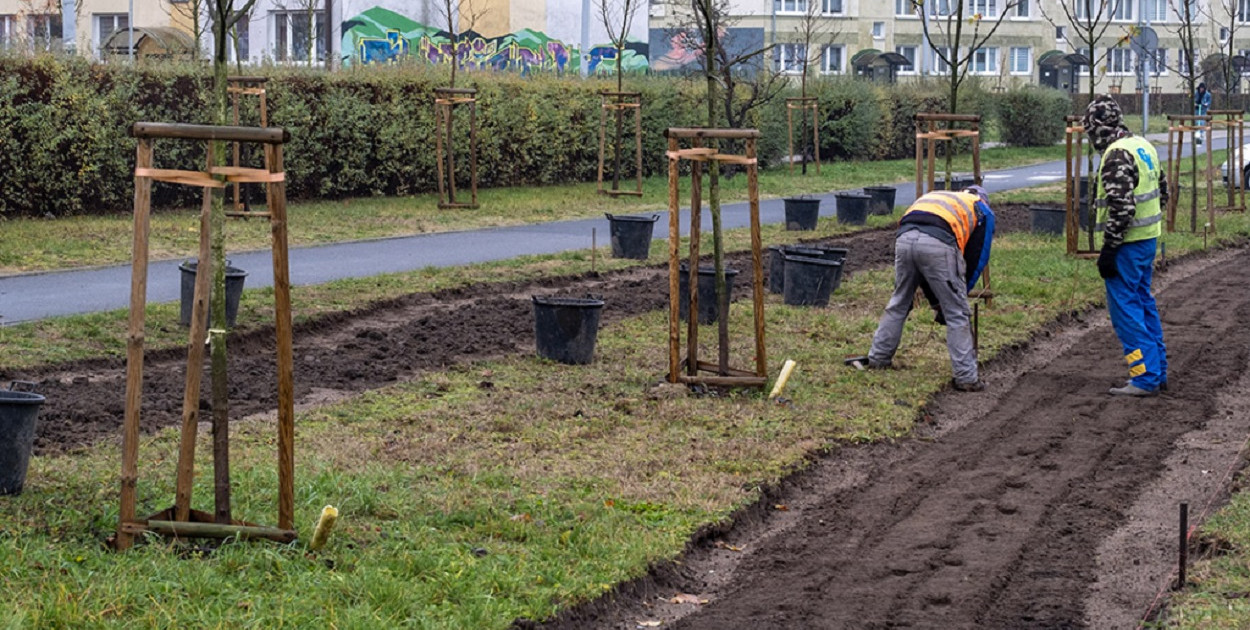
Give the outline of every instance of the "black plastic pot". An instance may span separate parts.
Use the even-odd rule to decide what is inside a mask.
[[[565,364],[586,364],[591,363],[604,301],[600,299],[544,296],[531,296],[534,307],[536,344],[539,356]]]
[[[15,495],[21,493],[26,477],[35,434],[36,422],[39,408],[45,401],[45,397],[30,391],[18,391],[14,389],[18,384],[23,384],[33,389],[33,383],[15,382],[10,383],[8,390],[0,390],[0,495]]]
[[[816,229],[819,215],[820,198],[784,198],[784,206],[786,229],[794,231],[806,231]]]
[[[609,213],[604,213],[609,222],[609,231],[613,257],[630,259],[645,260],[649,257],[649,252],[655,223],[659,219],[659,214],[648,216],[615,216]]]
[[[839,223],[851,225],[864,225],[868,214],[871,197],[865,194],[857,193],[840,193],[836,196],[836,215]]]
[[[1032,233],[1056,235],[1063,234],[1065,229],[1066,213],[1064,207],[1048,205],[1035,205],[1028,208],[1031,214]]]
[[[769,246],[768,289],[770,293],[778,294],[783,292],[784,284],[784,259],[786,255],[800,255],[820,258],[824,254],[819,248],[797,245]]]
[[[194,291],[198,265],[198,261],[186,261],[179,266],[181,273],[181,296],[179,321],[182,326],[189,326],[191,321],[194,299]],[[239,306],[247,272],[231,266],[227,262],[226,273],[226,305],[227,327],[235,326]],[[210,299],[209,311],[211,320],[211,303]]]
[[[897,189],[891,186],[874,186],[864,188],[864,193],[870,196],[869,207],[869,213],[873,215],[892,215],[894,210],[895,200]]]
[[[715,286],[715,268],[710,266],[700,266],[698,272],[698,307],[697,320],[699,324],[707,325],[718,321],[719,311]],[[689,272],[687,264],[683,263],[680,270],[679,281],[679,319],[684,322],[689,318]],[[731,302],[734,277],[739,273],[736,269],[725,268],[725,277],[726,291]]]
[[[975,179],[972,175],[953,175],[951,179],[952,186],[948,188],[945,178],[939,178],[935,180],[933,190],[948,190],[961,191],[976,184]]]
[[[784,294],[784,303],[788,305],[801,306],[824,306],[828,304],[831,293],[840,283],[842,261],[838,261],[802,256],[786,256],[784,272],[785,277]]]

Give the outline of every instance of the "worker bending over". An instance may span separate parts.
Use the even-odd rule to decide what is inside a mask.
[[[895,289],[876,330],[866,366],[873,369],[889,368],[899,344],[904,324],[913,304],[916,288],[921,287],[937,311],[937,322],[947,325],[946,341],[952,364],[954,389],[961,391],[982,391],[985,385],[980,381],[971,327],[971,311],[968,301],[968,292],[975,284],[989,259],[995,220],[985,188],[973,186],[961,192],[935,191],[923,195],[911,205],[900,220],[895,243]]]
[[[1148,140],[1133,135],[1122,123],[1122,112],[1112,96],[1102,95],[1090,103],[1084,117],[1085,131],[1095,149],[1102,153],[1096,196],[1097,220],[1103,227],[1103,242],[1097,264],[1100,276],[1104,279],[1111,322],[1121,343],[1130,378],[1124,386],[1110,389],[1111,395],[1132,396],[1150,396],[1167,387],[1167,362],[1161,322],[1151,288],[1153,266],[1158,238],[1161,234],[1162,206],[1167,203],[1167,185],[1156,150]]]

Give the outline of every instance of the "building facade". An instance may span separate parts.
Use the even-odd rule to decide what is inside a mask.
[[[930,0],[922,4],[927,15],[911,0],[733,0],[728,7],[735,35],[772,45],[771,63],[776,71],[800,73],[808,20],[816,25],[813,71],[823,74],[855,74],[879,79],[905,81],[948,74],[949,68],[934,48],[950,49],[952,39],[945,28],[961,3],[956,0]],[[1250,0],[1092,0],[1094,23],[1107,25],[1095,42],[1095,80],[1098,91],[1131,92],[1139,89],[1138,63],[1144,61],[1151,91],[1182,92],[1187,68],[1180,32],[1186,21],[1181,13],[1189,6],[1199,70],[1216,68],[1227,55],[1236,67],[1250,72],[1250,28]],[[994,88],[1039,84],[1076,91],[1088,89],[1088,68],[1081,64],[1088,55],[1083,38],[1086,0],[963,0],[962,48],[997,25],[993,35],[976,50],[969,61],[969,73]],[[652,0],[650,25],[654,68],[656,54],[667,54],[660,42],[674,42],[687,19],[688,2]],[[1147,23],[1158,39],[1154,47],[1136,50],[1131,41]],[[1222,86],[1221,73],[1211,71],[1206,77]],[[670,50],[669,57],[681,55]]]

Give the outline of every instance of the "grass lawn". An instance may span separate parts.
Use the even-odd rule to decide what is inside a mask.
[[[480,209],[439,211],[437,195],[365,198],[294,203],[290,207],[290,242],[293,246],[601,216],[604,212],[617,213],[645,212],[667,207],[667,175],[644,180],[644,196],[611,198],[596,193],[594,184],[573,184],[540,188],[496,188],[479,190]],[[130,212],[101,216],[85,216],[56,219],[0,219],[0,274],[121,263],[129,261],[133,227]],[[791,173],[784,166],[761,173],[758,190],[763,198],[822,192],[914,180],[914,159],[871,162],[835,162],[823,164],[820,175]],[[153,216],[150,237],[153,259],[194,257],[198,247],[198,208],[158,212]],[[1000,168],[1063,159],[1063,147],[986,149],[982,163],[985,168]],[[269,224],[262,220],[228,222],[226,239],[231,252],[269,248]],[[721,179],[723,202],[746,200],[745,176]],[[956,171],[971,172],[970,156],[956,159]]]
[[[572,603],[604,593],[654,562],[675,556],[699,526],[725,518],[813,455],[845,443],[898,437],[909,433],[921,405],[950,378],[942,328],[915,316],[906,328],[897,372],[857,372],[841,367],[841,356],[864,350],[891,289],[890,270],[861,273],[845,282],[828,308],[789,308],[770,295],[767,312],[769,355],[775,368],[787,357],[799,363],[783,407],[753,392],[717,398],[658,395],[653,388],[667,366],[667,320],[663,312],[638,316],[601,330],[594,364],[570,368],[526,355],[465,365],[297,415],[297,525],[303,539],[290,545],[233,542],[211,553],[173,546],[157,538],[121,555],[100,545],[117,521],[117,448],[106,443],[64,456],[34,458],[25,494],[7,499],[0,517],[0,575],[8,603],[0,603],[0,627],[185,627],[506,628],[515,617],[542,618]],[[1099,302],[1103,292],[1093,264],[1065,256],[1061,238],[1014,234],[995,241],[995,306],[980,313],[983,360],[1061,313]],[[589,251],[460,269],[434,270],[347,282],[323,290],[343,306],[398,290],[413,291],[483,278],[586,270]],[[236,516],[265,524],[274,520],[273,425],[265,420],[236,424],[232,446]],[[142,439],[139,496],[141,514],[171,504],[178,431],[168,430]],[[339,528],[321,553],[304,548],[318,513],[325,503],[341,508]],[[732,315],[735,363],[746,363],[751,350],[745,314]],[[120,333],[121,314],[113,312],[62,330],[97,327],[101,340]],[[1231,214],[1220,219],[1221,236],[1250,235],[1250,217]],[[1202,236],[1167,235],[1169,256],[1202,248]],[[211,502],[211,475],[200,473],[194,492],[197,507]],[[728,238],[730,248],[745,248],[746,232],[736,229]],[[208,435],[203,435],[200,463],[208,462]],[[50,355],[51,340],[28,348]],[[776,243],[785,236],[778,228],[766,237]],[[305,309],[318,300],[302,294]]]

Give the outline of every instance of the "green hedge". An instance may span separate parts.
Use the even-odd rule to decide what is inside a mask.
[[[0,57],[0,215],[53,216],[128,209],[132,200],[135,141],[125,133],[134,121],[208,123],[208,73],[203,67],[101,65],[77,58]],[[269,124],[289,129],[292,138],[285,151],[289,198],[293,199],[425,193],[437,190],[432,90],[447,79],[427,65],[356,68],[332,74],[311,70],[268,69]],[[481,187],[588,182],[596,178],[601,90],[616,88],[604,80],[466,72],[458,85],[478,88],[478,174]],[[848,78],[813,80],[811,91],[820,100],[821,153],[827,159],[909,158],[914,152],[912,115],[919,111],[946,111],[941,82],[914,86],[882,86]],[[702,125],[704,82],[696,78],[632,77],[626,88],[643,93],[644,172],[654,174],[666,171],[664,128]],[[780,98],[754,111],[747,123],[762,130],[758,156],[766,167],[786,151],[785,103]],[[201,168],[205,160],[202,143],[163,140],[156,143],[157,168]],[[200,190],[157,183],[152,196],[156,208],[197,204]],[[467,181],[468,112],[457,112],[457,172]],[[257,99],[243,99],[243,124],[258,124]],[[988,98],[978,90],[970,90],[979,108]],[[247,159],[259,164],[254,151]]]
[[[1055,144],[1064,138],[1064,118],[1071,111],[1072,101],[1067,93],[1055,89],[1036,87],[1029,87],[997,95],[1001,140],[1009,146],[1042,146]]]

